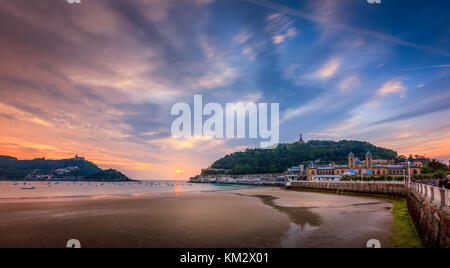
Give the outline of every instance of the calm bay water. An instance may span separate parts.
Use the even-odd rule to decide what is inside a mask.
[[[178,181],[152,181],[130,182],[119,182],[115,183],[101,182],[3,182],[0,182],[0,201],[16,201],[32,199],[78,198],[90,198],[94,199],[107,198],[115,198],[123,196],[145,197],[156,194],[217,191],[243,188],[249,186],[229,185],[197,184],[193,184],[186,182]],[[22,189],[25,188],[34,188],[36,189]]]

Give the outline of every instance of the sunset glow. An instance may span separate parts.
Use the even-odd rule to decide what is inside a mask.
[[[115,168],[134,179],[186,180],[228,153],[257,147],[260,141],[256,139],[234,140],[204,138],[176,139],[171,136],[170,126],[175,117],[170,115],[170,107],[177,102],[192,103],[194,94],[203,94],[205,101],[220,103],[255,102],[280,103],[281,124],[280,137],[282,143],[294,142],[302,132],[306,140],[321,139],[333,140],[352,139],[368,141],[376,145],[393,149],[404,155],[418,154],[448,162],[450,158],[450,49],[449,26],[432,14],[441,14],[439,5],[430,4],[430,12],[418,14],[419,20],[391,11],[404,8],[393,2],[385,9],[358,5],[353,1],[311,1],[288,8],[282,4],[266,5],[251,1],[201,1],[197,0],[131,1],[85,1],[76,7],[63,1],[18,1],[2,1],[0,14],[0,154],[25,159],[37,158],[60,159],[80,155],[104,168]],[[388,22],[379,22],[379,17],[390,18]],[[301,11],[297,13],[289,12],[290,8]],[[417,33],[427,33],[426,38]],[[422,24],[426,20],[434,23]]]

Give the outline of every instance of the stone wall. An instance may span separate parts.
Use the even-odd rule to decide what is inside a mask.
[[[407,196],[407,203],[410,214],[416,226],[416,228],[425,246],[431,248],[449,248],[450,246],[450,194],[450,190],[441,189],[436,187],[432,187],[420,184],[411,184],[409,187],[409,192]]]
[[[292,182],[286,187],[305,189],[325,191],[332,192],[336,192],[359,193],[364,194],[383,195],[397,197],[404,197],[408,192],[403,182],[317,182],[299,181],[297,182]]]
[[[421,184],[405,184],[402,182],[312,182],[302,181],[300,182],[292,182],[288,183],[287,187],[316,191],[322,191],[340,193],[344,192],[351,193],[357,193],[369,195],[384,195],[396,197],[406,198],[408,207],[411,217],[422,240],[425,246],[431,248],[450,248],[450,190],[442,189]]]

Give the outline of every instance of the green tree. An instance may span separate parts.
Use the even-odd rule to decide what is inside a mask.
[[[432,160],[432,161],[424,165],[424,166],[422,169],[422,173],[427,174],[431,173],[435,173],[439,171],[443,171],[444,173],[449,170],[447,166],[447,165],[444,164],[435,159]]]

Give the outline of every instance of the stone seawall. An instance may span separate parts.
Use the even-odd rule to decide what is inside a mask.
[[[292,182],[288,183],[287,187],[315,191],[322,191],[338,193],[355,193],[369,195],[379,195],[390,196],[398,198],[406,198],[409,212],[416,227],[417,231],[425,246],[431,248],[450,248],[450,190],[441,189],[420,184],[405,184],[402,182],[309,182],[303,181],[301,182]]]
[[[397,197],[405,197],[408,191],[403,182],[312,182],[301,181],[297,182],[291,182],[287,187],[303,189],[326,191],[337,193],[335,192],[359,193],[364,194],[383,195]]]
[[[450,199],[450,191],[448,190],[417,184],[413,184],[409,187],[409,191],[407,198],[408,209],[418,232],[425,246],[429,248],[450,248]]]

